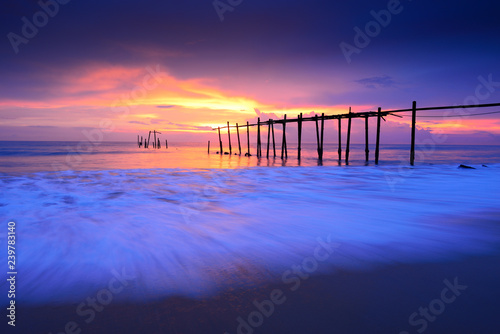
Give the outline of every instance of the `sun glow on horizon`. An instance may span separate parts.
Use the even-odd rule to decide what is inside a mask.
[[[36,97],[0,100],[0,112],[16,111],[11,116],[3,120],[3,125],[20,127],[24,126],[69,127],[96,127],[102,119],[112,120],[116,132],[122,133],[144,131],[151,128],[187,133],[203,133],[210,132],[218,127],[226,127],[229,120],[231,126],[257,123],[258,117],[262,123],[271,119],[296,118],[301,114],[306,117],[323,114],[327,115],[346,114],[349,110],[349,104],[327,105],[310,103],[294,104],[280,98],[275,101],[271,90],[262,96],[251,95],[244,92],[219,88],[216,80],[207,78],[187,79],[179,79],[160,68],[157,78],[151,74],[151,68],[98,65],[93,64],[87,68],[80,68],[69,74],[61,74],[54,87],[39,87]],[[500,119],[468,119],[430,121],[419,119],[417,124],[421,130],[462,134],[480,132],[500,133]],[[376,110],[376,106],[365,104],[351,105],[353,113],[372,110]],[[289,90],[290,100],[297,94],[303,97],[303,93],[294,83]],[[397,122],[408,126],[410,121],[405,119]]]

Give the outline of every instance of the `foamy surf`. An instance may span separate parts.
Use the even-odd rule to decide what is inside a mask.
[[[318,267],[317,272],[330,271],[340,268],[367,270],[376,265],[404,262],[430,262],[450,259],[465,254],[484,254],[496,250],[499,244],[498,211],[500,200],[500,165],[468,170],[443,165],[412,168],[382,167],[334,167],[246,168],[231,170],[199,170],[165,169],[49,172],[18,176],[1,176],[0,221],[16,221],[18,283],[16,301],[31,304],[78,302],[104,288],[119,275],[130,278],[130,286],[114,298],[126,300],[148,300],[175,295],[202,297],[231,286],[252,285],[264,280],[279,279],[290,266],[311,256],[322,241],[337,245],[334,254]],[[6,229],[0,232],[0,237],[6,241]],[[7,263],[6,253],[2,252],[0,260]]]

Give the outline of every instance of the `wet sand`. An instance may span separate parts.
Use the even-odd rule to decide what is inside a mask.
[[[95,313],[95,319],[89,323],[84,322],[89,318],[76,315],[77,304],[67,305],[46,305],[42,307],[27,308],[22,306],[18,308],[16,330],[20,333],[91,333],[95,334],[114,333],[132,334],[139,333],[173,333],[177,334],[204,333],[362,333],[417,333],[421,332],[430,333],[500,333],[500,250],[487,256],[461,257],[445,262],[385,265],[368,271],[336,270],[333,274],[312,276],[303,280],[296,290],[292,291],[293,284],[279,282],[241,289],[228,289],[212,297],[199,300],[182,297],[172,297],[149,303],[128,303],[112,302],[101,311]],[[257,308],[253,303],[271,299],[271,293],[277,289],[283,294],[272,295],[279,305],[273,303],[273,313],[268,302],[264,311],[271,313],[269,317],[256,315]],[[419,324],[412,326],[408,322],[411,314],[419,311],[419,307],[429,307],[431,303],[438,315],[428,313],[429,321],[418,314],[413,320]],[[454,285],[455,277],[461,289],[456,296],[448,289],[443,296],[449,303],[434,301],[443,299],[442,291],[447,287],[445,280]],[[242,325],[238,331],[238,317],[259,326]],[[66,324],[74,320],[79,326],[72,328],[71,324],[64,330]],[[444,304],[444,310],[439,309]]]

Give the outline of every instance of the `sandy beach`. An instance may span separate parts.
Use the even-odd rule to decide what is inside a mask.
[[[500,280],[500,251],[487,256],[457,257],[454,261],[430,263],[397,264],[358,271],[338,270],[331,274],[312,276],[303,281],[297,291],[291,291],[290,286],[280,282],[263,284],[242,289],[230,289],[219,292],[215,296],[198,300],[182,297],[172,297],[148,303],[112,303],[101,312],[97,312],[94,321],[87,323],[75,313],[76,305],[47,305],[35,308],[22,308],[19,312],[19,330],[25,333],[65,333],[64,328],[69,321],[77,322],[82,333],[122,333],[126,334],[151,333],[193,334],[204,333],[343,333],[448,333],[498,333],[499,326],[498,313],[500,302],[498,287]],[[440,315],[429,314],[433,321],[427,321],[424,329],[425,316],[415,317],[414,321],[420,321],[419,326],[411,326],[408,319],[412,313],[419,312],[420,307],[428,308],[435,299],[441,300],[441,291],[447,287],[444,280],[454,283],[456,277],[462,289],[454,301],[447,304]],[[257,327],[240,326],[239,317],[248,323],[248,317],[257,310],[253,302],[261,303],[265,300],[270,300],[270,293],[275,290],[283,290],[282,304],[274,306],[273,312]],[[259,316],[254,315],[250,321],[258,324]],[[444,297],[452,299],[454,292],[448,292]],[[133,286],[129,289],[141,289]]]

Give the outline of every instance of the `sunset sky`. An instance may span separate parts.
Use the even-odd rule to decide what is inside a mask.
[[[294,117],[299,113],[345,113],[351,105],[353,112],[377,109],[409,108],[414,99],[421,106],[500,102],[500,4],[495,1],[454,1],[408,0],[400,1],[240,0],[134,1],[58,0],[36,1],[3,1],[0,6],[2,41],[0,45],[0,140],[83,140],[83,130],[107,129],[105,140],[135,140],[136,136],[154,129],[161,131],[173,141],[204,141],[214,136],[211,126],[269,118]],[[460,119],[419,119],[420,133],[424,136],[439,130],[449,135],[449,143],[479,143],[500,144],[500,114]],[[383,125],[384,140],[408,143],[408,118],[390,118]],[[336,123],[327,124],[327,140],[335,138]],[[361,138],[362,126],[355,126],[355,138]],[[471,114],[499,109],[467,110]],[[427,115],[441,115],[438,111]]]

